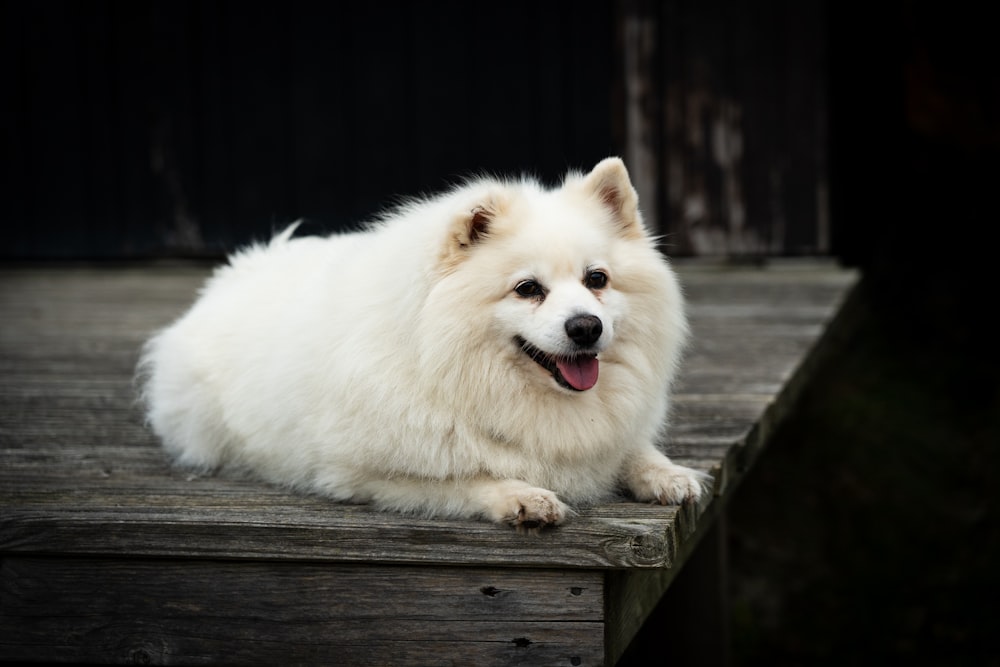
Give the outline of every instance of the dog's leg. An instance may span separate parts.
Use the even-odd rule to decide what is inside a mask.
[[[667,457],[651,445],[638,452],[627,460],[622,471],[622,481],[638,501],[654,501],[664,505],[694,502],[707,492],[712,478],[708,474],[675,464]]]
[[[412,479],[372,480],[361,485],[361,495],[370,499],[372,503],[382,508],[442,516],[484,517],[493,521],[527,529],[560,524],[572,511],[551,491],[530,485],[520,480],[499,480],[481,477],[467,480],[422,480]]]

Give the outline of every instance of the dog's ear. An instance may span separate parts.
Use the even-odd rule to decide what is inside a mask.
[[[441,261],[446,270],[452,269],[465,258],[471,248],[489,238],[495,222],[502,211],[504,206],[502,198],[494,193],[483,197],[455,216],[452,222],[448,238],[441,255]]]
[[[455,226],[454,238],[460,248],[467,248],[481,241],[489,234],[489,229],[496,214],[495,207],[488,205],[477,205],[460,217]]]
[[[628,237],[640,237],[645,234],[638,207],[638,196],[630,181],[626,167],[620,158],[612,157],[603,160],[597,164],[591,172],[584,177],[583,186],[601,201],[604,206],[610,211],[621,233]]]
[[[495,222],[505,209],[505,199],[500,191],[493,191],[484,194],[471,202],[465,210],[458,214],[452,224],[451,242],[460,250],[465,250],[483,241],[490,236]]]

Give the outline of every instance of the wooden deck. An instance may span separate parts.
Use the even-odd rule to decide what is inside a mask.
[[[255,481],[193,476],[170,468],[134,402],[132,374],[141,341],[188,306],[208,269],[184,264],[103,268],[63,267],[0,269],[0,660],[174,664],[229,663],[375,665],[469,664],[478,665],[614,665],[747,471],[824,356],[834,351],[857,275],[826,263],[772,263],[768,268],[724,267],[677,263],[689,301],[694,338],[676,393],[674,424],[667,450],[674,460],[712,473],[716,495],[700,507],[685,509],[621,502],[584,510],[562,527],[528,535],[485,522],[422,520],[285,492]],[[672,628],[662,628],[667,651]]]

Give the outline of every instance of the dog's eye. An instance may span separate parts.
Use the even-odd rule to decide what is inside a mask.
[[[516,284],[515,291],[519,296],[527,298],[535,298],[544,297],[544,290],[540,284],[532,280],[526,280]]]
[[[607,274],[602,271],[592,271],[585,276],[584,285],[590,289],[602,289],[607,285],[608,279]]]

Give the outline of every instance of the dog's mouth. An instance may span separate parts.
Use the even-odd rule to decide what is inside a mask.
[[[558,384],[573,391],[584,391],[593,387],[597,382],[599,371],[599,363],[596,354],[582,354],[570,356],[557,356],[546,353],[529,343],[520,336],[514,340],[524,353],[540,366],[549,372]]]

